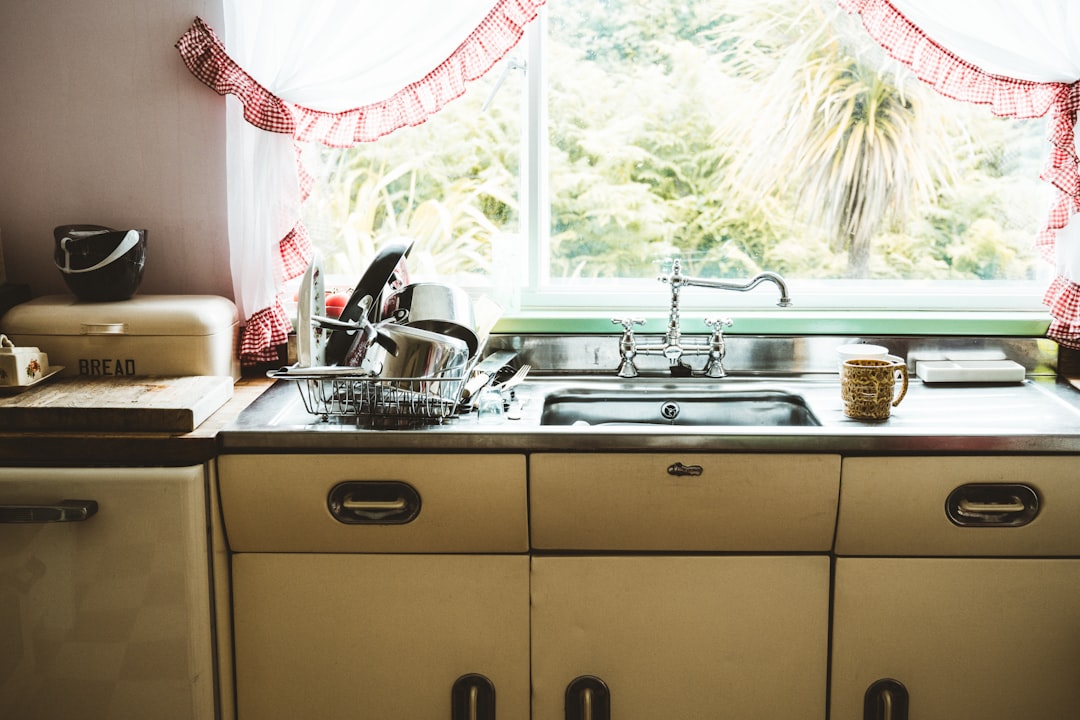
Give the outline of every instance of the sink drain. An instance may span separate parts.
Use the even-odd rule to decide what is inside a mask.
[[[675,420],[679,415],[681,411],[681,407],[677,402],[671,401],[665,401],[660,408],[660,413],[663,418],[667,420]]]

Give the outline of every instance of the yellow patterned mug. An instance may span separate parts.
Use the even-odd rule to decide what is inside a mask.
[[[888,359],[855,359],[844,361],[841,373],[841,392],[846,416],[857,419],[884,420],[890,416],[891,407],[899,405],[906,394],[908,387],[907,367],[903,360],[895,356],[889,356]],[[896,391],[897,378],[902,382],[898,395]]]

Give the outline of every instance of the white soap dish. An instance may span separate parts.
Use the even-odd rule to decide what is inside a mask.
[[[1024,381],[1026,369],[1021,365],[1011,360],[942,360],[938,361],[919,361],[916,365],[916,375],[926,383],[943,382],[994,382],[999,383]]]

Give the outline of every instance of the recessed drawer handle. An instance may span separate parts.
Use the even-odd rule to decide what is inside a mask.
[[[93,500],[72,500],[68,499],[52,505],[6,505],[0,506],[0,524],[30,523],[82,522],[93,516],[98,511],[98,503]]]
[[[347,510],[373,513],[378,512],[399,512],[406,509],[407,505],[407,501],[403,498],[399,498],[389,501],[361,500],[355,500],[350,498],[345,499],[342,503],[342,507]]]
[[[411,522],[419,514],[421,507],[420,495],[414,487],[402,481],[347,481],[338,484],[330,492],[327,499],[327,506],[332,516],[339,522],[352,525],[361,524],[403,524]]]
[[[957,507],[962,511],[969,514],[992,513],[1013,513],[1025,511],[1026,505],[1015,496],[1011,498],[1013,502],[993,503],[982,503],[964,499],[960,500]]]
[[[1009,483],[973,483],[959,486],[950,493],[945,503],[946,514],[953,524],[963,527],[1020,527],[1033,521],[1040,511],[1040,499],[1035,490],[1026,485]]]

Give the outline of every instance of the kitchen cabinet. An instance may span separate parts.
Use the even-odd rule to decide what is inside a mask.
[[[630,556],[542,556],[532,559],[532,626],[533,720],[563,720],[565,703],[583,704],[588,686],[576,691],[575,679],[594,677],[604,682],[611,719],[622,720],[741,718],[767,720],[783,717],[825,718],[830,564],[826,556],[761,556],[636,555]]]
[[[845,458],[836,546],[831,702],[832,718],[914,718],[929,720],[1073,717],[1080,702],[1080,526],[1075,522],[1080,505],[1075,457],[1055,456]]]
[[[533,720],[591,717],[581,707],[593,704],[592,717],[637,720],[665,717],[685,719],[727,717],[770,719],[783,716],[825,718],[829,632],[830,561],[839,479],[840,458],[830,455],[541,453],[530,456],[531,545]]]
[[[526,457],[512,454],[317,454],[225,455],[218,459],[222,508],[232,551],[237,707],[240,720],[305,717],[466,718],[553,718],[575,717],[634,719],[663,717],[824,718],[827,681],[830,562],[839,478],[838,456],[697,454],[691,456],[543,453]],[[363,489],[390,483],[390,495],[366,497]],[[345,503],[364,518],[340,516]],[[341,487],[354,487],[356,495],[340,496]],[[453,688],[464,677],[464,694]],[[493,697],[496,714],[486,714]]]
[[[232,548],[237,715],[241,720],[378,717],[414,720],[485,717],[493,703],[500,719],[529,717],[529,583],[525,463],[523,455],[299,455],[222,457],[218,461],[222,504],[229,541]]]
[[[0,717],[36,720],[76,717],[88,720],[211,720],[216,717],[210,576],[207,556],[206,465],[166,468],[0,467],[0,646]]]

